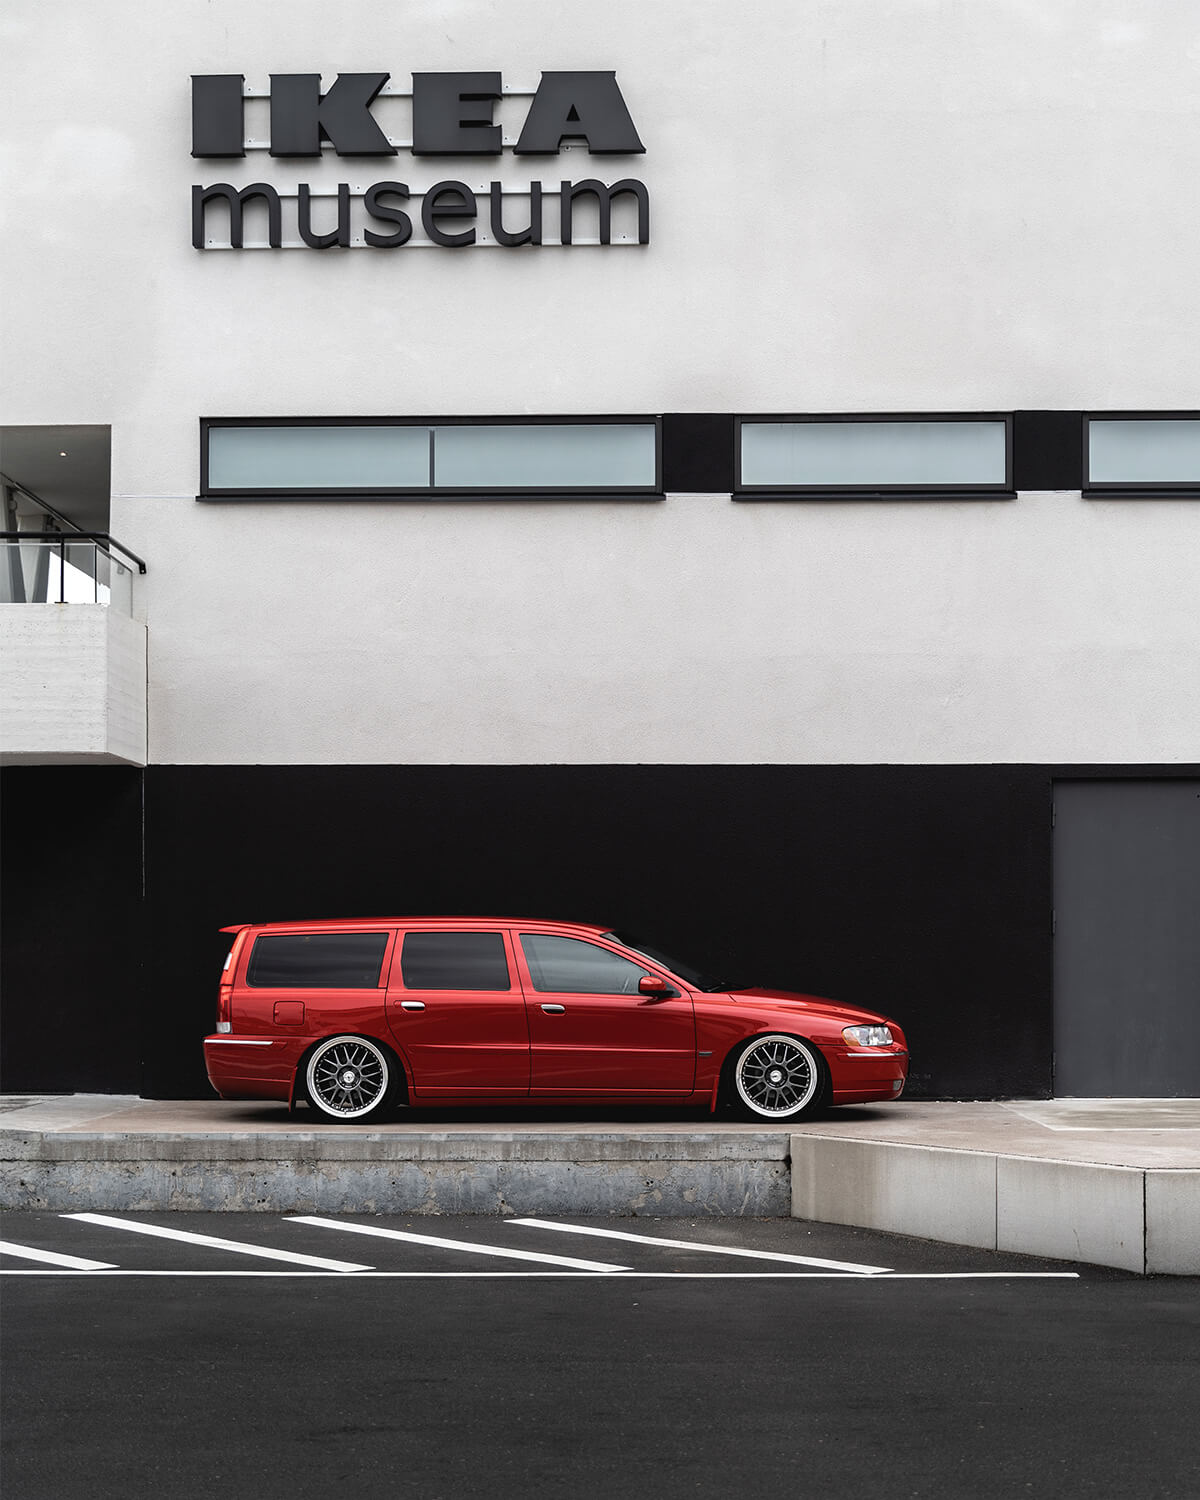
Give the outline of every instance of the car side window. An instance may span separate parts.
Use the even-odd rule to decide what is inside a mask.
[[[378,986],[382,962],[388,942],[388,932],[376,933],[291,934],[258,936],[247,969],[246,983],[252,987],[281,988],[369,988]]]
[[[500,932],[432,932],[408,932],[404,938],[401,956],[401,969],[404,987],[408,989],[433,990],[508,991],[511,986],[503,936]]]
[[[606,949],[582,940],[543,934],[521,934],[521,943],[534,989],[540,992],[637,995],[639,982],[648,970]]]

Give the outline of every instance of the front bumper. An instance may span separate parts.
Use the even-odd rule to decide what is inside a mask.
[[[832,1102],[836,1104],[896,1099],[902,1094],[909,1070],[909,1055],[906,1047],[895,1045],[883,1048],[858,1048],[842,1047],[831,1049],[828,1055],[832,1086]]]

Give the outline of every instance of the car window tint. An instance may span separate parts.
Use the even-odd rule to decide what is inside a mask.
[[[540,992],[592,993],[599,994],[637,994],[639,979],[649,971],[608,950],[582,940],[541,934],[522,934],[521,941],[534,989]]]
[[[355,933],[261,936],[256,940],[247,970],[247,983],[253,987],[306,988],[361,988],[377,986],[388,939],[388,933]]]
[[[503,936],[500,932],[440,932],[410,932],[404,937],[401,965],[404,986],[409,989],[499,991],[511,989]]]

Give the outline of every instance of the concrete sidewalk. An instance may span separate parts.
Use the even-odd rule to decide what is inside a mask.
[[[796,1128],[731,1122],[696,1111],[517,1109],[411,1111],[381,1127],[336,1126],[279,1106],[218,1101],[152,1101],[120,1096],[70,1095],[0,1098],[0,1205],[16,1208],[143,1210],[220,1208],[331,1212],[634,1214],[651,1215],[793,1215],[954,1242],[1115,1266],[1141,1273],[1200,1274],[1200,1100],[1070,1100],[958,1103],[917,1101],[837,1109]]]

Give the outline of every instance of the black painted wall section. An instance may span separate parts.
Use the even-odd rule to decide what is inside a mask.
[[[81,803],[66,795],[72,772],[8,771],[9,800],[38,832],[43,852],[8,917],[14,951],[8,988],[8,1089],[138,1088],[154,1097],[207,1096],[199,1039],[211,1028],[225,924],[274,918],[435,913],[539,915],[623,925],[702,965],[751,980],[835,997],[895,1015],[908,1029],[915,1059],[910,1094],[954,1097],[1047,1096],[1051,1087],[1050,775],[1037,767],[152,767],[145,772],[146,967],[140,1002],[129,942],[140,920],[139,882],[130,861],[73,863],[61,848],[120,833],[136,822],[136,796],[119,788]],[[76,1039],[64,1050],[45,1046],[44,1005]],[[27,806],[39,775],[59,793],[32,816]]]
[[[134,768],[74,766],[6,768],[0,775],[0,1007],[0,1089],[5,1092],[88,1091],[137,1094],[141,1089],[144,1039],[137,1024],[145,951],[142,929],[142,773]]]
[[[1047,1095],[1051,1067],[1049,781],[1044,772],[1005,768],[607,767],[151,768],[146,774],[150,972],[145,1091],[156,1096],[204,1092],[198,1040],[211,1025],[225,923],[288,917],[428,913],[544,915],[625,925],[708,967],[883,1009],[911,1028],[917,1091],[950,1095]]]

